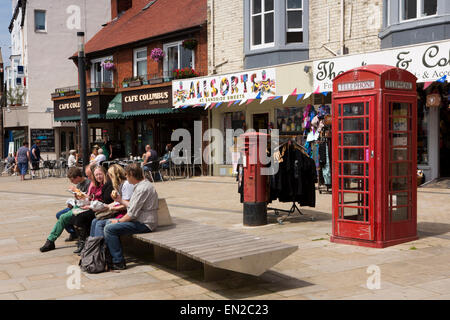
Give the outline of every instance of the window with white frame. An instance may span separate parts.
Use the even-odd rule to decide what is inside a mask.
[[[400,12],[400,17],[402,21],[422,18],[435,15],[437,14],[437,0],[401,0],[400,3],[401,3]]]
[[[195,70],[195,56],[193,50],[187,49],[182,46],[182,41],[177,42],[164,44],[163,48],[164,52],[164,71],[166,76],[171,76],[173,71],[177,69],[181,69],[189,67]]]
[[[133,74],[135,77],[142,76],[146,76],[147,74],[147,48],[146,47],[144,48],[135,49],[134,52],[134,59],[133,70]]]
[[[286,43],[303,43],[303,0],[286,0]]]
[[[34,11],[35,25],[35,31],[40,32],[45,32],[46,30],[46,12],[43,10],[36,10]]]
[[[92,65],[91,66],[91,84],[95,87],[107,87],[112,86],[113,82],[113,70],[107,70],[104,66],[104,61],[113,61],[113,56],[105,57],[99,59],[95,59],[91,61]]]
[[[251,14],[251,45],[252,49],[256,49],[273,46],[274,42],[274,0],[251,0],[251,6],[250,10]]]

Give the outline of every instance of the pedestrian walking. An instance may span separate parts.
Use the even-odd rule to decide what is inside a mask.
[[[16,154],[16,162],[18,166],[19,170],[19,174],[21,175],[21,181],[25,181],[25,176],[28,170],[28,164],[31,160],[30,156],[29,143],[25,141],[23,144],[23,146],[19,148]]]

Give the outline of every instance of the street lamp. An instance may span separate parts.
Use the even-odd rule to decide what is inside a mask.
[[[83,167],[89,164],[89,152],[88,129],[88,123],[86,97],[86,72],[85,59],[84,36],[84,32],[77,32],[78,44],[78,70],[79,78],[80,100],[80,117],[81,135],[82,153]]]

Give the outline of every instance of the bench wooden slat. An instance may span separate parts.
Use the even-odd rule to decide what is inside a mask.
[[[298,247],[250,234],[199,223],[194,221],[180,218],[173,218],[174,225],[168,227],[158,228],[154,233],[139,234],[133,235],[134,238],[182,255],[205,264],[214,268],[224,269],[258,276],[277,263],[298,249]]]

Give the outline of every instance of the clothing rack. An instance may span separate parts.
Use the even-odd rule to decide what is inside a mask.
[[[320,194],[324,192],[330,193],[332,192],[331,188],[331,184],[325,184],[323,173],[323,167],[318,168],[318,184],[317,188]],[[331,140],[331,137],[328,137],[322,134],[321,134],[317,143],[328,143],[329,140]],[[328,147],[328,153],[330,156],[331,151]],[[331,160],[329,163],[330,167],[330,171],[331,169]]]
[[[278,217],[276,221],[280,224],[283,224],[283,221],[289,217],[297,211],[300,215],[304,215],[301,211],[297,205],[295,201],[293,201],[291,208],[288,210],[268,207],[266,211],[274,211],[276,217]],[[283,138],[285,141],[279,145],[276,149],[280,149],[281,148],[287,144],[290,146],[292,145],[292,146],[300,151],[304,154],[309,157],[304,146],[301,145],[296,142],[295,139],[298,136],[292,135],[280,135],[279,138]],[[288,214],[280,217],[280,212],[284,212]],[[311,221],[314,221],[314,217],[311,217]]]

